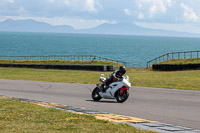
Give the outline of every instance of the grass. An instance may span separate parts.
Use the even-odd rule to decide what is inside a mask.
[[[200,70],[181,71],[174,71],[170,72],[162,71],[157,71],[141,69],[139,70],[131,70],[128,74],[130,77],[133,86],[143,86],[148,87],[167,88],[176,89],[193,90],[200,90]]]
[[[7,63],[22,64],[80,64],[95,65],[114,65],[118,67],[120,66],[120,65],[114,62],[108,61],[95,61],[97,60],[93,61],[66,61],[50,60],[34,61],[23,60],[23,61],[7,60],[0,60],[0,63]]]
[[[131,82],[133,86],[155,87],[162,88],[183,89],[192,90],[200,90],[200,70],[180,71],[164,72],[166,71],[153,71],[150,69],[133,69],[127,68],[127,75],[129,75]],[[17,68],[1,68],[0,66],[0,79],[26,80],[40,81],[59,82],[77,83],[94,84],[99,83],[99,78],[100,74],[104,73],[106,77],[110,74],[112,73],[110,72],[85,71],[67,70],[39,69]],[[0,60],[0,63],[27,63],[32,64],[30,63],[37,64],[89,64],[112,65],[116,65],[117,69],[120,65],[116,63],[112,62],[100,61],[53,61],[55,60],[47,61],[16,61]],[[194,59],[176,60],[168,61],[168,63],[196,63],[200,61],[200,59]]]
[[[167,61],[159,62],[154,64],[179,64],[177,65],[182,64],[200,64],[200,58],[192,58],[190,59],[174,59]]]
[[[121,124],[116,124],[105,121],[95,119],[93,116],[87,115],[81,115],[69,113],[65,111],[47,108],[16,100],[6,99],[0,99],[0,132],[65,132],[118,132],[145,133],[149,131],[138,130],[134,128],[127,125]],[[129,75],[131,82],[133,86],[159,87],[164,88],[184,89],[193,90],[200,90],[200,70],[182,71],[165,72],[157,71],[153,71],[150,69],[132,69],[128,68],[127,75]],[[98,83],[100,74],[103,73],[107,76],[112,72],[83,71],[67,70],[39,69],[17,68],[0,68],[0,79],[27,80],[39,81],[60,82],[77,83],[94,84]],[[95,62],[98,64],[102,64],[104,62]],[[48,64],[51,62],[46,62],[44,63]],[[11,62],[2,62],[5,63],[11,63]],[[42,63],[40,62],[33,62],[36,63]],[[110,63],[113,65],[113,62]],[[84,62],[81,63],[86,64]],[[19,62],[12,62],[17,63]]]
[[[127,71],[127,75],[129,75],[132,86],[156,87],[161,88],[186,89],[189,90],[200,90],[200,70],[182,71],[165,72],[159,71],[153,71],[150,69],[128,69]],[[40,69],[16,68],[1,68],[0,66],[0,79],[26,80],[39,81],[59,82],[76,83],[94,84],[99,83],[99,78],[100,74],[104,73],[106,78],[110,73],[111,75],[111,72],[86,71],[66,70]]]
[[[68,111],[54,109],[52,108],[48,108],[22,101],[4,98],[0,98],[0,132],[6,132],[10,133],[17,132],[23,133],[28,132],[42,132],[55,133],[59,132],[59,133],[63,132],[82,133],[88,133],[90,132],[95,133],[99,132],[116,133],[126,133],[148,133],[152,131],[145,131],[136,129],[126,124],[117,124],[106,121],[95,119],[93,116],[89,115],[82,115],[66,112]]]

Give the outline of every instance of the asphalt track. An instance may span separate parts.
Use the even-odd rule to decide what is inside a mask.
[[[105,99],[98,102],[92,101],[91,96],[91,92],[95,85],[83,84],[60,83],[50,82],[27,81],[15,80],[6,80],[0,79],[0,95],[37,100],[48,102],[61,104],[68,105],[76,107],[82,107],[88,109],[101,111],[130,116],[137,117],[160,122],[187,127],[200,130],[200,91],[196,91],[182,90],[171,89],[139,87],[132,87],[130,90],[130,95],[128,100],[124,103],[118,103],[114,100],[109,100]]]

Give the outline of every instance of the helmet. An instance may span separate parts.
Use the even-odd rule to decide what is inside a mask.
[[[118,72],[120,72],[124,74],[126,73],[126,68],[124,66],[120,66],[120,69],[119,67]]]

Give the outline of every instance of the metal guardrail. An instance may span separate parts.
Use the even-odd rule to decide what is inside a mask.
[[[183,52],[176,52],[168,53],[164,55],[158,57],[152,60],[148,61],[146,65],[147,65],[147,69],[148,68],[154,64],[155,63],[163,61],[167,61],[173,59],[185,59],[196,58],[200,58],[200,51],[187,51]]]
[[[48,56],[0,56],[0,60],[10,60],[21,61],[25,60],[34,61],[52,60],[67,61],[108,61],[115,62],[122,65],[132,68],[145,68],[146,64],[146,62],[141,62],[139,63],[120,61],[110,59],[98,56],[90,55],[52,55]]]
[[[126,67],[127,63],[128,62],[119,61],[106,58],[92,55],[51,55],[49,56],[0,56],[0,60],[14,60],[18,61],[27,60],[35,61],[50,60],[68,61],[110,61],[115,62],[119,64],[125,65]]]

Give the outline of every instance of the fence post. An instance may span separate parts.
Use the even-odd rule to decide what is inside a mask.
[[[180,51],[178,54],[178,59],[180,59]]]
[[[184,52],[184,59],[186,59],[186,52]]]
[[[167,53],[167,62],[169,59],[169,53]]]
[[[147,62],[147,68],[149,68],[149,62]]]

